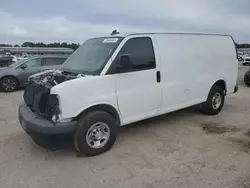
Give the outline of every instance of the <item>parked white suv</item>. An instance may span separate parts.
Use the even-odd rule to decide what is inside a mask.
[[[244,54],[243,59],[243,63],[241,64],[246,65],[250,65],[250,52],[248,52]]]
[[[223,107],[225,95],[238,91],[236,84],[237,78],[238,64],[236,51],[234,43],[230,36],[201,34],[176,34],[172,33],[166,34],[149,34],[139,33],[127,35],[115,35],[87,40],[62,66],[60,70],[55,70],[43,72],[30,77],[31,86],[26,88],[24,95],[25,102],[19,106],[19,119],[22,126],[33,138],[38,134],[53,136],[60,134],[72,134],[75,147],[80,154],[95,155],[105,152],[111,148],[116,139],[118,127],[194,105],[202,103],[202,112],[211,115],[217,115]],[[180,56],[179,50],[183,51]]]

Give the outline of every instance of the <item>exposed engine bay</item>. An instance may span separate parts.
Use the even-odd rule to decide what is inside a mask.
[[[54,86],[64,82],[70,80],[78,78],[85,76],[83,75],[69,72],[58,70],[48,70],[33,75],[29,77],[29,83],[30,83],[25,89],[23,97],[25,102],[27,106],[29,106],[32,111],[40,115],[49,120],[53,120],[53,122],[56,122],[60,113],[59,104],[59,100],[57,95],[50,94],[50,89]]]
[[[83,77],[84,75],[60,70],[47,70],[33,75],[29,77],[29,80],[30,84],[34,84],[43,85],[46,87],[50,88],[54,86],[63,82],[77,78]]]

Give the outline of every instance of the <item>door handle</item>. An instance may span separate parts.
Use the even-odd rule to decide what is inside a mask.
[[[156,73],[156,77],[157,83],[161,82],[161,75],[160,71],[157,71]]]

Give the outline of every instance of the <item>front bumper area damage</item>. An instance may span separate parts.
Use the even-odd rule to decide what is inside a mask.
[[[30,76],[29,79],[30,85],[25,88],[24,95],[24,100],[27,106],[34,112],[50,121],[57,122],[59,118],[60,111],[59,106],[59,96],[50,93],[51,88],[66,81],[67,81],[78,78],[84,76],[77,74],[63,71],[59,70],[49,70]]]
[[[75,131],[76,123],[75,121],[59,121],[59,116],[61,112],[59,105],[59,96],[50,93],[51,88],[58,84],[69,80],[78,78],[80,76],[75,74],[62,72],[57,70],[53,70],[49,71],[45,71],[29,77],[30,85],[26,87],[23,95],[24,99],[24,103],[19,106],[18,111],[19,121],[23,129],[33,138],[43,136],[52,136],[66,134],[70,134]]]
[[[31,111],[31,109],[24,103],[23,103],[19,106],[18,111],[18,113],[19,121],[23,129],[29,134],[35,133],[39,133],[45,135],[52,135],[61,134],[72,133],[75,131],[76,123],[75,121],[67,122],[64,123],[58,122],[55,124],[40,116]]]
[[[53,150],[57,150],[62,148],[62,146],[64,147],[66,146],[64,145],[72,142],[72,137],[75,131],[76,126],[76,122],[58,123],[54,124],[31,111],[29,107],[24,103],[23,103],[19,106],[18,111],[18,113],[19,121],[22,127],[27,134],[32,138],[35,143],[42,147],[46,149]]]

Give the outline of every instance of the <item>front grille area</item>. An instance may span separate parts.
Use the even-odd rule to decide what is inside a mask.
[[[250,62],[250,59],[245,59],[245,62]]]
[[[31,110],[39,114],[44,114],[46,111],[46,106],[47,108],[50,93],[50,89],[43,86],[37,85],[30,85],[26,87],[24,93],[24,100],[27,105],[28,106],[32,109]]]
[[[36,91],[36,87],[32,85],[28,86],[25,88],[23,97],[26,104],[28,106],[32,107],[33,105],[34,95]]]

